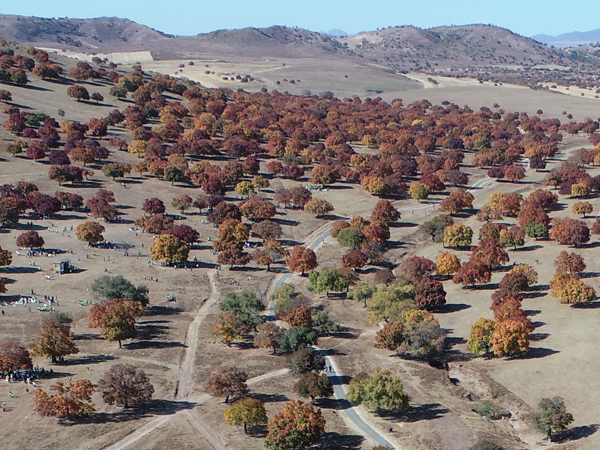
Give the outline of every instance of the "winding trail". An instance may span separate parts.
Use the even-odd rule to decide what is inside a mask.
[[[216,270],[208,270],[208,276],[211,288],[211,297],[202,304],[196,316],[188,328],[185,341],[186,349],[184,358],[179,370],[179,374],[177,398],[184,399],[189,396],[193,370],[196,358],[196,353],[198,333],[200,325],[208,315],[210,308],[219,300],[219,293],[216,287]]]
[[[208,275],[212,293],[210,298],[201,305],[194,319],[188,327],[185,340],[186,350],[181,365],[166,364],[155,361],[137,358],[122,358],[167,367],[178,373],[178,389],[176,397],[180,402],[168,409],[161,415],[156,417],[109,447],[103,447],[107,450],[122,450],[133,444],[164,425],[178,415],[183,417],[217,450],[226,450],[227,448],[220,439],[209,431],[195,415],[191,413],[191,409],[207,402],[213,397],[205,393],[189,398],[193,377],[193,369],[195,364],[198,333],[201,324],[208,315],[211,307],[218,301],[219,297],[216,280],[216,271],[210,270]],[[288,374],[288,369],[279,369],[247,380],[248,385],[256,384],[266,380]]]
[[[191,414],[190,410],[194,407],[204,404],[213,397],[205,393],[188,399],[187,409],[181,411],[181,404],[178,406],[174,406],[162,415],[156,417],[119,441],[109,447],[105,447],[105,450],[122,450],[141,439],[179,415],[183,416],[218,450],[224,450],[225,448],[220,440],[212,435],[200,422],[198,418]],[[250,386],[267,380],[288,374],[288,369],[280,369],[250,379],[246,382]]]

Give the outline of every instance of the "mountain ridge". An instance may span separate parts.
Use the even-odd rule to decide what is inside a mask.
[[[584,63],[590,59],[598,65],[600,58],[592,52],[579,49],[576,53],[547,46],[535,40],[497,26],[478,24],[455,26],[441,26],[427,29],[411,26],[399,26],[363,32],[351,36],[337,37],[296,27],[274,26],[263,28],[252,27],[230,30],[226,29],[189,36],[177,36],[165,33],[127,19],[104,17],[90,19],[44,18],[9,15],[0,15],[0,37],[26,45],[70,50],[89,53],[105,53],[148,50],[158,59],[199,59],[213,57],[268,57],[297,58],[312,57],[349,58],[382,65],[397,71],[413,71],[438,72],[495,67],[523,68],[539,66],[570,66],[573,62]]]
[[[565,33],[555,36],[543,34],[532,36],[533,39],[548,45],[552,45],[556,47],[563,48],[592,44],[600,42],[600,28],[584,32],[578,31]]]

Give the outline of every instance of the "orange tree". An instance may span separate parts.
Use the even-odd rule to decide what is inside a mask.
[[[101,333],[105,339],[111,342],[117,341],[121,349],[123,340],[134,338],[138,335],[135,325],[135,316],[143,314],[143,307],[141,303],[128,301],[121,298],[115,298],[106,303],[92,306],[89,315],[89,328],[102,328]]]
[[[290,255],[286,260],[286,264],[289,269],[296,272],[299,271],[301,272],[302,276],[308,271],[315,269],[318,265],[316,255],[313,250],[307,248],[302,246],[295,246],[292,251]]]
[[[527,332],[525,324],[519,321],[511,320],[507,320],[498,324],[495,329],[493,336],[493,350],[495,355],[500,356],[506,356],[513,355],[525,352],[529,350],[529,333]]]
[[[320,410],[315,410],[312,404],[293,400],[286,403],[281,412],[271,419],[268,424],[268,434],[265,440],[265,447],[271,450],[300,449],[307,448],[317,443],[321,438],[325,431],[325,426],[326,422]]]
[[[104,226],[97,222],[85,222],[87,223],[80,224],[77,228],[76,234],[78,239],[82,241],[87,242],[91,244],[103,241],[104,239],[102,234],[105,230]]]
[[[92,401],[92,395],[94,391],[93,384],[88,380],[84,379],[79,381],[71,382],[66,387],[61,381],[49,388],[57,394],[49,396],[44,390],[37,389],[34,394],[34,400],[36,412],[42,416],[65,418],[72,418],[87,415],[95,411]]]
[[[188,260],[189,248],[186,244],[176,237],[168,234],[165,234],[158,237],[154,242],[150,249],[150,252],[154,260],[163,260],[168,263],[179,262],[184,262]]]
[[[71,354],[80,353],[74,341],[74,334],[68,324],[60,323],[56,321],[48,321],[41,325],[40,336],[38,342],[31,345],[30,348],[32,356],[41,356],[51,358],[53,363],[64,361],[64,357]]]

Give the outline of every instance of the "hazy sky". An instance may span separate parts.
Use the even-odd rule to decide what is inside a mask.
[[[395,25],[414,25],[426,28],[441,25],[457,25],[475,23],[489,23],[507,28],[527,36],[543,33],[553,35],[574,31],[585,31],[600,28],[600,21],[594,13],[585,13],[586,5],[579,7],[557,0],[427,0],[423,1],[393,0],[277,0],[214,0],[210,1],[190,0],[103,0],[99,1],[81,0],[27,0],[22,3],[5,0],[0,8],[0,13],[52,17],[88,18],[103,16],[114,16],[131,19],[137,22],[171,34],[190,35],[226,28],[263,27],[274,25],[297,26],[315,31],[327,31],[337,28],[352,34]]]

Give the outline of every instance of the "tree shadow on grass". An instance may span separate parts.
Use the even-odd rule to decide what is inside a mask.
[[[264,403],[283,402],[285,402],[289,400],[289,399],[286,395],[278,394],[253,393],[250,396]]]
[[[270,220],[281,225],[293,226],[297,226],[299,223],[298,221],[286,219],[276,218],[271,218]]]
[[[145,312],[146,317],[151,316],[167,316],[180,314],[182,311],[180,308],[174,307],[154,305],[147,308]]]
[[[463,286],[463,289],[468,290],[472,290],[476,291],[483,290],[496,290],[500,287],[498,283],[487,283],[489,284],[482,285],[478,285],[470,286],[472,285]]]
[[[444,341],[444,344],[445,348],[450,349],[456,345],[464,344],[468,341],[464,338],[459,336],[447,336]]]
[[[256,426],[248,427],[247,432],[248,430],[248,436],[251,436],[255,438],[266,438],[267,434],[268,434],[268,430],[266,425],[260,425]]]
[[[521,295],[522,295],[524,299],[528,299],[539,298],[544,297],[548,295],[548,293],[544,291],[539,291],[537,292],[522,292]]]
[[[67,366],[84,365],[97,364],[118,359],[114,356],[110,355],[105,355],[102,354],[98,355],[88,355],[76,357],[70,357],[63,362],[58,365],[62,366]]]
[[[419,226],[419,224],[412,222],[390,222],[389,225],[390,228],[404,228],[415,227]]]
[[[359,450],[361,447],[365,439],[363,436],[357,435],[346,435],[335,432],[328,432],[323,435],[322,440],[325,444],[324,448],[332,450]]]
[[[540,248],[543,248],[543,246],[539,245],[531,245],[527,246],[519,247],[515,250],[512,251],[519,252],[527,252],[536,250]]]
[[[17,274],[26,274],[35,273],[39,272],[38,267],[26,266],[28,267],[22,266],[17,267],[13,266],[9,266],[1,268],[0,267],[0,272],[6,273]]]
[[[187,345],[180,342],[172,341],[132,341],[134,342],[127,343],[123,345],[123,348],[131,350],[150,349],[178,348],[187,348]]]
[[[578,309],[598,309],[600,308],[600,304],[599,300],[594,302],[584,303],[573,304],[572,303],[571,308]]]
[[[138,330],[138,339],[147,341],[155,339],[166,334],[169,329],[169,326],[149,324],[138,323],[137,332]]]
[[[183,410],[190,410],[196,406],[194,402],[178,401],[173,401],[162,399],[156,399],[136,408],[124,409],[115,413],[107,413],[99,412],[86,417],[78,418],[74,420],[59,419],[59,424],[65,426],[85,424],[121,423],[146,417],[150,417],[160,415],[171,415]]]
[[[443,314],[457,312],[467,309],[471,308],[471,305],[466,304],[462,303],[457,303],[459,304],[446,304],[439,307],[433,310],[434,313],[438,313]]]
[[[580,249],[584,249],[595,248],[600,246],[600,241],[596,241],[589,243],[580,245],[575,247],[575,248]]]
[[[589,425],[579,426],[563,432],[554,434],[551,440],[553,442],[564,442],[573,441],[589,437],[596,433],[600,427],[600,424],[591,424]]]
[[[549,348],[539,347],[535,348],[530,348],[529,351],[520,355],[517,355],[508,359],[521,359],[519,360],[536,359],[546,357],[560,352]]]
[[[392,412],[380,412],[380,416],[384,417],[388,420],[396,420],[402,422],[417,422],[425,420],[433,420],[441,417],[449,411],[438,403],[428,403],[426,404],[411,406],[406,411]]]
[[[551,335],[548,333],[530,333],[529,337],[530,341],[538,342],[539,341],[546,339],[546,338]]]

